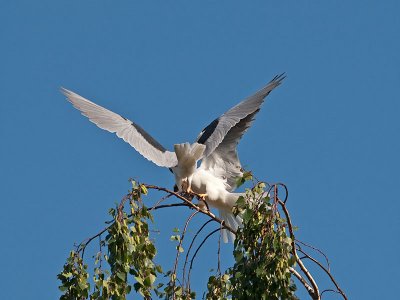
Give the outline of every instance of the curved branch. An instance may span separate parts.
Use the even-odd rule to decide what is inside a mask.
[[[191,260],[190,266],[188,274],[188,279],[189,287],[190,289],[190,281],[191,271],[193,266],[193,262],[199,251],[203,245],[207,240],[207,239],[215,233],[221,230],[218,228],[214,230],[205,237],[196,250]]]
[[[306,289],[310,295],[314,292],[312,287],[309,284],[294,268],[290,267],[289,268],[290,272],[301,282]]]
[[[188,260],[189,255],[195,240],[196,240],[197,237],[207,224],[213,221],[214,220],[210,219],[204,223],[196,233],[193,238],[188,249],[186,254],[185,261],[183,268],[183,280],[182,278],[183,285],[185,280],[186,267]],[[189,282],[189,277],[188,280]]]
[[[166,192],[173,195],[186,203],[189,207],[194,209],[200,212],[201,213],[206,215],[213,219],[214,221],[219,223],[223,222],[223,221],[208,210],[203,210],[198,206],[194,204],[190,201],[178,193],[175,192],[164,188],[153,185],[143,184],[147,189],[153,189]],[[228,230],[236,235],[236,231],[234,229],[224,223],[223,224],[223,228]],[[196,194],[193,195],[197,196]]]
[[[313,250],[318,252],[319,253],[324,257],[327,264],[327,268],[330,273],[330,264],[329,260],[327,256],[324,252],[317,248],[311,245],[301,241],[297,239],[296,238],[296,242],[297,242]],[[299,245],[298,246],[300,249]]]
[[[178,207],[182,206],[187,207],[188,207],[190,206],[185,203],[173,203],[171,204],[157,205],[150,208],[146,208],[150,211],[159,209],[163,208]]]
[[[199,211],[195,211],[190,215],[186,221],[182,234],[182,235],[180,238],[179,243],[177,247],[177,251],[175,261],[173,272],[175,278],[177,277],[176,275],[178,262],[180,253],[181,253],[180,249],[183,241],[189,224],[192,219],[195,215],[199,213]],[[174,279],[173,286],[173,291],[175,288],[175,281]],[[174,294],[174,299],[175,297],[175,292]],[[183,286],[183,283],[182,284]]]
[[[291,239],[292,251],[293,255],[296,259],[296,261],[298,264],[303,273],[304,273],[311,284],[312,288],[312,291],[308,290],[308,291],[310,295],[313,299],[320,299],[319,290],[317,285],[314,279],[311,274],[300,259],[298,255],[296,250],[295,239],[293,231],[293,227],[292,225],[290,216],[285,204],[282,200],[278,199],[278,202],[283,210],[286,217],[287,222],[290,235]]]
[[[305,257],[309,259],[319,266],[330,278],[332,282],[335,286],[337,290],[343,297],[346,300],[348,299],[344,292],[341,289],[332,275],[329,270],[322,265],[319,261],[312,257],[308,254],[303,251],[304,250],[298,249],[298,251],[302,253]]]

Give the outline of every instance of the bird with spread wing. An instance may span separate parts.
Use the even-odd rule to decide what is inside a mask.
[[[176,185],[179,191],[193,192],[197,194],[210,206],[218,209],[221,217],[227,225],[236,230],[241,223],[241,217],[233,215],[232,210],[237,200],[244,193],[234,193],[236,186],[237,179],[243,176],[242,168],[237,151],[237,146],[244,133],[250,127],[266,96],[275,88],[280,85],[285,76],[282,74],[275,77],[264,87],[232,108],[216,119],[203,129],[194,143],[174,144],[174,152],[167,150],[137,124],[109,110],[98,105],[67,89],[61,89],[71,104],[92,122],[102,129],[112,132],[129,144],[147,159],[159,166],[168,168],[174,173]],[[232,241],[235,235],[224,229],[222,233],[224,242],[228,242],[228,236]],[[202,160],[199,167],[198,160]]]

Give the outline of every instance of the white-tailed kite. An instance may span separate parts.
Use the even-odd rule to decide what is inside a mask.
[[[239,141],[245,132],[250,126],[266,97],[274,88],[280,85],[285,76],[281,74],[273,78],[268,84],[253,95],[244,100],[213,121],[201,131],[195,143],[191,144],[187,143],[174,145],[174,152],[168,151],[137,124],[80,96],[73,92],[63,88],[62,91],[75,108],[100,128],[114,133],[128,143],[147,159],[159,166],[169,168],[174,174],[178,189],[182,191],[182,185],[186,191],[192,191],[200,195],[212,207],[219,209],[221,218],[232,228],[236,230],[241,223],[240,217],[235,217],[232,213],[232,209],[238,199],[244,193],[233,193],[236,187],[237,179],[243,175],[241,166],[236,149]],[[227,243],[228,235],[234,240],[234,235],[223,229],[223,240]],[[201,159],[201,165],[197,168],[197,162]]]

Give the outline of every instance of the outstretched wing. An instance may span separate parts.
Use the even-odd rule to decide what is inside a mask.
[[[260,110],[257,110],[241,120],[233,127],[228,131],[223,140],[213,152],[202,160],[201,168],[213,171],[214,175],[222,179],[226,180],[227,188],[228,191],[232,192],[236,187],[237,178],[243,176],[241,164],[237,152],[237,146],[243,135],[251,125],[257,112]]]
[[[62,92],[72,104],[77,109],[92,122],[100,128],[108,131],[114,133],[128,143],[147,159],[153,162],[158,166],[170,168],[177,165],[176,153],[168,151],[159,143],[147,133],[137,124],[117,114],[90,101],[73,92],[66,89],[62,88]]]
[[[206,157],[212,153],[220,144],[232,127],[239,123],[244,118],[260,109],[261,104],[263,103],[266,96],[276,87],[281,84],[282,80],[286,77],[282,74],[276,76],[263,88],[254,94],[238,104],[229,110],[221,116],[213,121],[206,127],[202,130],[196,142],[207,145],[204,155]]]

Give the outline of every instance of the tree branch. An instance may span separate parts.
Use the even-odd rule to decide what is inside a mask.
[[[143,184],[146,188],[151,189],[153,189],[166,192],[173,195],[186,203],[189,207],[194,209],[200,212],[201,213],[206,215],[213,219],[214,221],[220,223],[220,224],[223,222],[223,228],[226,229],[235,234],[236,232],[234,229],[227,225],[221,219],[217,217],[212,213],[208,210],[207,211],[203,210],[198,206],[194,204],[190,201],[178,193],[172,191],[165,188],[160,187],[153,185]],[[199,195],[197,195],[193,193],[193,195],[197,196]]]
[[[300,259],[298,255],[296,250],[295,239],[293,231],[293,227],[291,223],[291,219],[288,211],[285,204],[282,200],[278,199],[278,203],[279,203],[286,217],[287,222],[290,235],[292,242],[291,241],[292,247],[292,252],[295,258],[297,263],[302,271],[304,273],[311,284],[312,288],[312,290],[313,291],[309,290],[308,291],[310,295],[313,299],[320,299],[319,290],[317,285],[314,279],[311,274]]]
[[[319,261],[312,257],[308,254],[303,251],[304,250],[298,249],[298,251],[302,253],[305,257],[309,259],[319,266],[330,278],[332,282],[335,286],[336,287],[338,292],[342,295],[345,300],[347,300],[348,299],[344,292],[341,289],[332,275],[329,270],[322,265]],[[320,296],[322,294],[321,292]]]

